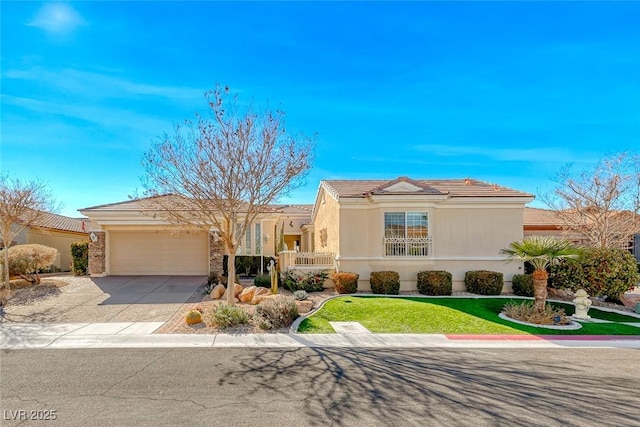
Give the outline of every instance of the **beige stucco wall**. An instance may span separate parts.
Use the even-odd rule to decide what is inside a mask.
[[[318,194],[319,202],[316,206],[317,211],[315,216],[314,225],[315,240],[314,244],[316,252],[330,252],[338,255],[340,248],[340,231],[343,226],[341,222],[339,205],[337,200],[322,188]],[[326,229],[327,238],[326,245],[322,244],[321,236],[324,229]]]
[[[88,235],[79,233],[51,231],[27,230],[29,231],[21,234],[26,235],[26,241],[18,243],[39,244],[58,249],[59,254],[54,263],[56,267],[60,268],[64,271],[69,271],[72,260],[70,246],[72,243],[84,240],[88,240]]]
[[[434,251],[436,257],[461,256],[498,256],[501,249],[506,247],[509,243],[523,238],[522,209],[512,208],[488,208],[481,206],[474,208],[470,206],[462,208],[433,209],[430,221],[430,231],[434,241]]]
[[[391,270],[400,272],[401,290],[409,291],[416,289],[416,277],[418,272],[424,270],[444,270],[452,272],[455,290],[464,290],[463,279],[466,271],[484,269],[498,271],[504,273],[506,285],[503,291],[509,291],[512,275],[523,272],[521,263],[506,263],[504,257],[498,252],[510,243],[523,237],[522,206],[514,205],[503,205],[493,208],[489,205],[476,204],[464,205],[442,203],[426,205],[400,203],[396,205],[363,201],[359,204],[345,204],[340,211],[340,236],[339,269],[343,271],[353,271],[360,275],[359,290],[369,290],[368,280],[371,271]],[[433,257],[384,257],[384,212],[427,211],[429,215],[429,232],[433,240]]]
[[[502,292],[511,292],[511,279],[514,274],[522,274],[524,271],[521,263],[506,263],[502,260],[447,260],[427,259],[413,260],[388,258],[377,260],[339,260],[339,270],[359,273],[359,282],[358,289],[362,291],[370,291],[369,280],[371,271],[379,271],[390,270],[399,272],[401,284],[401,291],[416,291],[417,272],[425,270],[442,270],[449,271],[453,277],[453,291],[464,291],[464,276],[467,271],[478,270],[489,270],[503,272],[505,283]]]
[[[268,220],[262,220],[262,239],[263,255],[266,256],[275,257],[275,246],[277,243],[277,235],[275,232],[275,221],[270,219]],[[264,241],[267,234],[269,236],[268,241]]]

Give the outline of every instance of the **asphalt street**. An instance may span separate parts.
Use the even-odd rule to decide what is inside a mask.
[[[389,349],[303,348],[278,349],[260,348],[169,348],[165,349],[142,349],[4,350],[0,351],[1,398],[0,425],[5,426],[23,425],[96,426],[171,426],[228,425],[239,426],[376,426],[640,426],[640,397],[637,391],[640,377],[639,351],[632,349]]]

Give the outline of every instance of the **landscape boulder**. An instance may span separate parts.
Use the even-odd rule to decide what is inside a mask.
[[[217,284],[213,289],[210,294],[211,299],[217,299],[221,298],[224,294],[226,290],[225,286],[221,284]]]
[[[239,300],[244,303],[249,303],[253,299],[256,288],[255,286],[249,286],[242,291],[239,297]]]
[[[301,314],[305,314],[311,311],[311,310],[313,306],[313,302],[309,300],[304,300],[300,301],[295,301],[295,303],[298,309],[298,313]]]
[[[237,300],[243,289],[242,285],[238,284],[234,284],[233,293],[234,291],[234,296]],[[225,292],[222,297],[224,299],[226,299],[226,289]]]
[[[255,288],[254,294],[251,300],[251,304],[253,305],[257,305],[263,297],[270,294],[270,289],[266,288],[258,287]]]

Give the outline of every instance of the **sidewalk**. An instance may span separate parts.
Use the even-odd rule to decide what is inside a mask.
[[[6,323],[0,323],[0,349],[38,349],[119,348],[223,347],[257,347],[280,348],[315,347],[405,348],[625,348],[640,349],[640,335],[628,336],[570,336],[494,335],[382,334],[347,333],[337,334],[213,334],[152,334],[164,322],[77,323]]]

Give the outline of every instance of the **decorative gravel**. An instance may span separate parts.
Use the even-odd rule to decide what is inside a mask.
[[[59,295],[62,291],[61,289],[69,284],[66,280],[60,280],[60,278],[52,279],[43,278],[40,284],[30,284],[25,281],[11,281],[11,294],[10,303],[14,305],[29,305],[41,300],[44,300],[51,297]]]
[[[251,320],[248,324],[222,329],[216,326],[206,324],[209,314],[216,305],[223,303],[223,300],[212,300],[209,295],[203,294],[204,285],[193,294],[188,302],[183,305],[165,324],[153,333],[201,334],[224,333],[231,334],[264,333],[288,333],[290,328],[282,328],[278,329],[264,330],[253,324]],[[187,325],[184,319],[184,315],[188,310],[199,308],[203,311],[203,323],[196,325]],[[318,307],[322,301],[338,293],[332,290],[326,290],[322,292],[314,292],[309,294],[307,299],[312,301],[314,310]],[[251,318],[255,310],[255,306],[247,303],[236,303],[237,306],[245,310]],[[291,292],[283,289],[279,289],[278,294],[282,295],[293,296]]]

